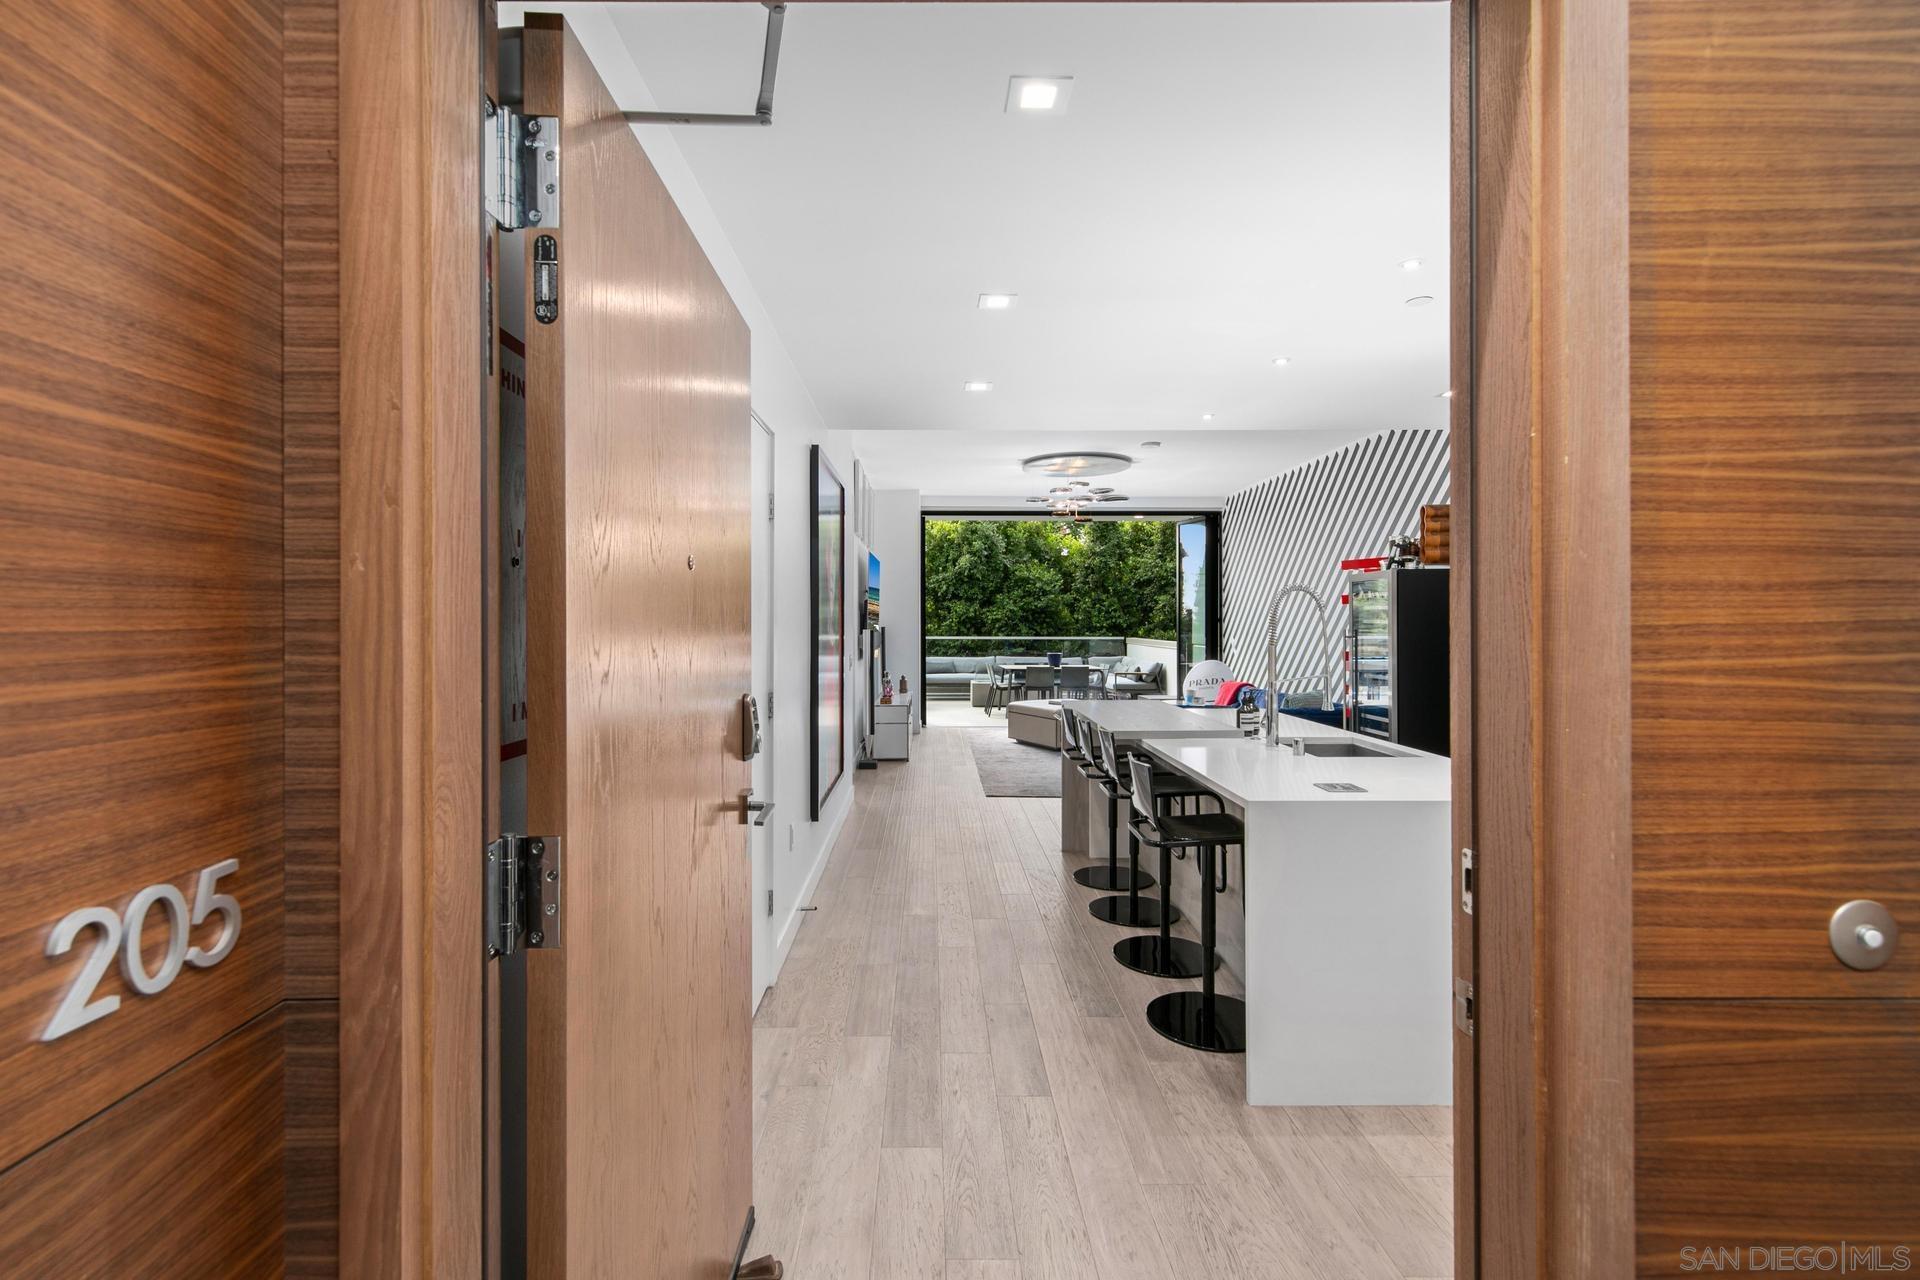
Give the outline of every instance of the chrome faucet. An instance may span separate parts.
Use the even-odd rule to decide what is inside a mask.
[[[1328,612],[1326,604],[1319,594],[1305,584],[1292,584],[1279,590],[1270,601],[1267,632],[1266,737],[1269,746],[1279,746],[1278,715],[1278,619],[1282,604],[1292,595],[1304,595],[1315,607],[1320,629],[1322,664],[1322,711],[1330,711],[1332,707],[1332,664]],[[1296,754],[1304,754],[1304,743],[1296,743]]]

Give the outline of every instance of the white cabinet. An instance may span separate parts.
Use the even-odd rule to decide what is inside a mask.
[[[873,709],[874,722],[873,745],[874,758],[878,760],[908,760],[913,726],[914,704],[910,694],[903,697],[897,695],[893,702],[876,704]]]

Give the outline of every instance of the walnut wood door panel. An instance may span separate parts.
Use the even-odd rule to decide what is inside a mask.
[[[1790,0],[1661,0],[1632,7],[1632,211],[1634,771],[1636,993],[1648,996],[1920,996],[1920,555],[1920,294],[1920,9],[1902,0],[1807,5]],[[1886,968],[1863,975],[1835,962],[1825,928],[1835,907],[1859,897],[1880,899],[1915,935]]]
[[[281,11],[275,2],[89,2],[54,6],[0,5],[0,105],[18,138],[3,172],[22,204],[0,230],[0,467],[9,479],[0,524],[0,803],[9,829],[0,860],[11,906],[0,929],[0,1168],[42,1145],[273,1005],[282,995],[283,660]],[[120,997],[119,1011],[47,1044],[39,1037],[94,940],[86,933],[66,957],[45,955],[49,928],[71,909],[99,905],[117,912],[143,886],[171,882],[192,902],[197,870],[233,857],[240,869],[220,883],[244,912],[238,946],[213,968],[188,967],[161,993],[137,996],[113,965],[96,992]],[[147,963],[162,953],[166,912],[148,914]],[[192,934],[205,947],[220,927],[217,919]]]
[[[1751,1246],[1880,1245],[1885,1255],[1904,1243],[1920,1264],[1920,1037],[1915,1034],[1916,1007],[1909,1001],[1641,1001],[1637,1003],[1635,1071],[1639,1266],[1644,1276],[1681,1274],[1680,1249],[1714,1244],[1740,1248],[1744,1264]]]
[[[0,1272],[22,1277],[177,1277],[181,1280],[279,1274],[282,1264],[284,1019],[278,1007],[246,1024],[0,1176]]]
[[[1679,1274],[1688,1248],[1734,1249],[1744,1271],[1866,1271],[1850,1257],[1755,1266],[1754,1246],[1920,1248],[1920,719],[1920,399],[1920,12],[1906,0],[1636,0],[1631,9],[1632,576],[1636,1200],[1640,1274]],[[1833,955],[1827,924],[1836,907],[1859,897],[1881,901],[1909,932],[1883,968],[1855,971]]]
[[[529,1274],[715,1280],[728,1276],[751,1200],[749,867],[743,809],[750,768],[740,757],[739,704],[749,689],[749,337],[745,324],[573,34],[555,17],[529,14],[522,39],[526,110],[559,117],[564,160],[560,225],[523,234],[528,253],[550,234],[559,254],[558,319],[528,326],[527,349],[528,818],[532,831],[564,836],[564,940],[560,949],[528,952]]]

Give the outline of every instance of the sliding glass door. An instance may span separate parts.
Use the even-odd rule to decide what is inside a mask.
[[[1177,698],[1183,691],[1187,672],[1195,664],[1213,656],[1217,643],[1214,635],[1216,578],[1213,552],[1212,519],[1196,517],[1178,523],[1178,615],[1176,635],[1176,670],[1172,691]]]

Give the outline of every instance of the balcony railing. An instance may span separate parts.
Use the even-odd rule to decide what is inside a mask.
[[[925,636],[925,651],[928,657],[1042,656],[1058,651],[1069,658],[1123,657],[1127,651],[1126,636],[939,636]]]

